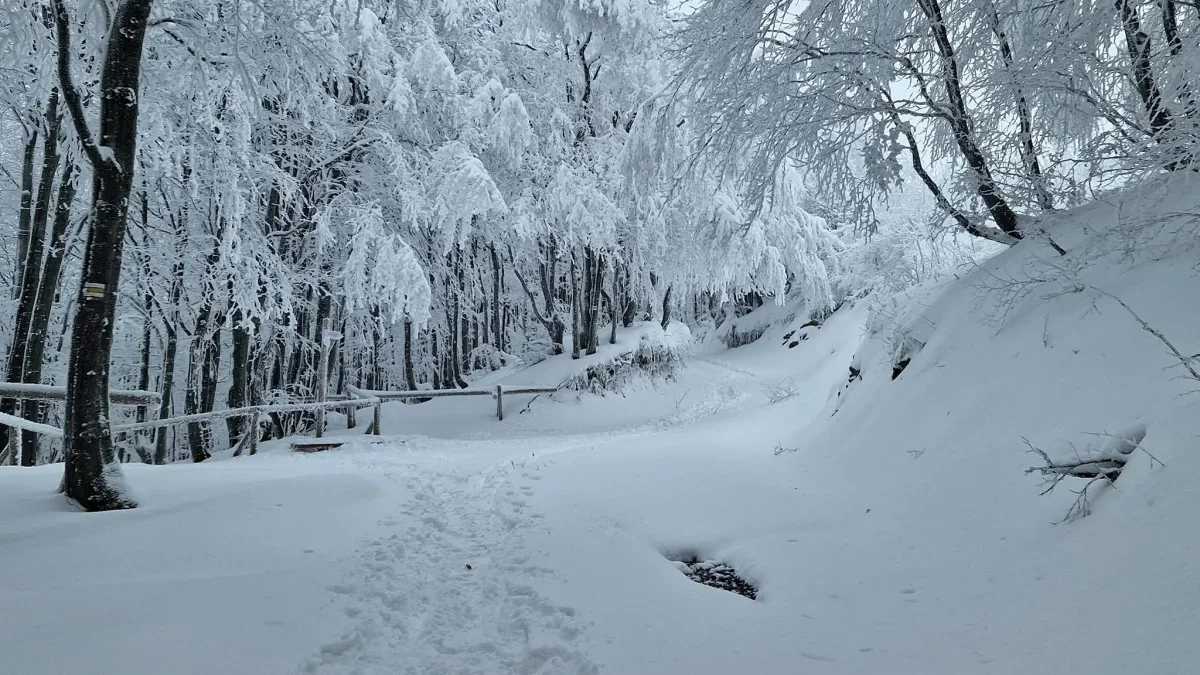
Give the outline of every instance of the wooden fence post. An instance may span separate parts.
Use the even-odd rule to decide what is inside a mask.
[[[503,398],[503,385],[497,383],[496,387],[496,391],[495,395],[497,408],[497,417],[499,421],[503,421],[504,417]]]
[[[328,364],[332,343],[331,319],[327,317],[322,320],[320,340],[320,352],[318,365],[316,399],[316,403],[325,403],[327,394]],[[325,411],[323,407],[317,407],[315,414],[315,438],[323,438],[325,418]]]
[[[23,459],[23,440],[24,430],[17,427],[10,427],[9,435],[11,440],[11,448],[12,452],[10,460],[11,464],[15,466],[21,463]],[[21,403],[19,400],[15,411],[19,417],[21,410]],[[36,464],[36,457],[34,461]]]
[[[252,414],[250,427],[247,433],[250,433],[248,454],[252,455],[256,454],[257,450],[259,431],[259,413],[257,410]]]
[[[357,426],[356,413],[356,407],[352,405],[346,407],[347,429],[352,429]]]
[[[376,402],[373,407],[373,415],[372,430],[373,434],[377,436],[381,435],[381,402]]]

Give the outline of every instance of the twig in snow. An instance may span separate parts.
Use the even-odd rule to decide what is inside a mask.
[[[689,388],[682,396],[675,401],[675,408],[678,409],[680,408],[683,401],[687,396],[690,392]]]
[[[1147,332],[1164,344],[1189,373],[1192,379],[1200,381],[1200,374],[1193,364],[1193,357],[1184,356],[1174,344],[1159,330],[1152,326],[1118,296],[1091,285],[1085,287],[1101,296],[1110,299],[1119,305]]]

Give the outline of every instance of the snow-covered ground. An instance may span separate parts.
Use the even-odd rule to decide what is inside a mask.
[[[792,348],[804,317],[774,326],[756,343],[733,350],[699,350],[676,379],[605,396],[508,397],[508,419],[499,423],[487,398],[463,398],[385,407],[382,439],[347,430],[343,448],[318,454],[293,454],[277,443],[251,458],[218,457],[204,464],[127,468],[142,506],[133,511],[90,515],[72,511],[54,491],[61,467],[0,468],[0,673],[309,673],[694,675],[824,673],[916,675],[1110,673],[1158,675],[1200,672],[1200,453],[1200,385],[1114,296],[1186,355],[1200,352],[1196,247],[1170,231],[1190,219],[1137,222],[1127,214],[1188,212],[1190,190],[1150,187],[1119,202],[1093,205],[1050,224],[1050,233],[1072,254],[1060,259],[1046,244],[1031,240],[979,266],[870,310],[867,301],[843,308]],[[1060,524],[1085,479],[1069,479],[1045,497],[1023,439],[1062,459],[1139,426],[1147,433],[1115,486],[1093,485],[1090,516]],[[691,553],[729,563],[761,590],[756,601],[692,583],[665,556]],[[561,359],[497,377],[510,384],[546,385],[569,368]],[[901,355],[912,359],[896,380],[891,369]]]

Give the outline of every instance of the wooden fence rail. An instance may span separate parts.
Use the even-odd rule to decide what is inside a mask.
[[[470,389],[422,390],[394,391],[374,390],[365,390],[347,385],[347,392],[352,396],[360,399],[367,398],[376,398],[382,401],[413,399],[421,399],[462,396],[490,396],[495,398],[497,406],[497,419],[503,421],[504,415],[503,398],[505,394],[512,395],[554,393],[558,391],[559,387],[507,386],[498,384],[493,388],[484,389],[480,388]]]
[[[63,386],[37,384],[0,382],[0,399],[6,398],[30,400],[44,400],[48,401],[65,400],[67,388]],[[123,405],[152,405],[160,403],[162,397],[158,392],[134,390],[109,390],[109,399],[111,403]]]
[[[495,398],[497,420],[504,420],[504,395],[551,394],[559,391],[558,387],[511,386],[497,385],[492,388],[397,391],[365,390],[347,385],[347,394],[316,397],[319,401],[260,405],[185,415],[163,419],[113,425],[110,431],[115,435],[193,423],[240,417],[250,417],[252,433],[245,433],[235,446],[235,456],[247,450],[252,455],[257,451],[259,419],[264,414],[309,411],[317,412],[319,426],[323,419],[325,409],[345,409],[349,426],[353,427],[353,410],[370,406],[373,410],[373,419],[367,434],[381,435],[381,404],[386,401],[464,396],[490,396]],[[0,398],[43,400],[65,400],[66,388],[33,384],[0,383]],[[53,437],[63,437],[63,431],[53,426],[30,421],[17,416],[0,413],[0,424]],[[115,405],[155,405],[162,399],[157,392],[112,390],[109,398]],[[17,439],[12,447],[14,457],[20,454],[20,434],[10,434]],[[318,428],[316,436],[321,437],[323,429]]]

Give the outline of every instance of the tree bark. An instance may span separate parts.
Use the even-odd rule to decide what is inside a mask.
[[[580,307],[581,303],[579,284],[577,277],[576,263],[574,251],[572,251],[570,267],[570,283],[572,318],[572,359],[579,359],[581,346],[581,332],[582,332]]]
[[[663,330],[666,330],[671,320],[671,298],[673,289],[673,285],[669,285],[664,296],[662,307],[662,315],[661,326]]]
[[[51,199],[60,158],[58,146],[61,118],[59,114],[59,89],[51,88],[44,115],[46,130],[43,146],[38,192],[23,244],[25,256],[20,266],[22,273],[21,278],[13,281],[19,284],[18,302],[5,379],[9,382],[26,382],[25,373],[27,366],[26,352],[38,287],[42,281],[43,259],[46,243],[46,227],[51,206]],[[23,431],[21,466],[35,466],[38,449],[37,434]],[[15,409],[14,401],[7,401],[2,411],[10,413]]]
[[[620,273],[620,269],[614,269],[612,277],[612,294],[609,300],[610,318],[610,333],[609,344],[616,344],[617,338],[617,329],[619,313],[619,299],[620,290],[619,285]]]
[[[116,5],[111,22],[100,79],[100,142],[93,141],[80,98],[70,79],[70,19],[61,0],[52,0],[57,26],[59,84],[68,103],[79,139],[93,167],[92,203],[89,232],[84,255],[79,299],[76,305],[69,360],[64,432],[66,457],[63,485],[66,495],[91,512],[136,507],[136,502],[123,492],[120,465],[116,463],[110,424],[108,390],[116,304],[129,199],[135,171],[141,59],[151,0],[125,0]]]
[[[404,339],[403,343],[404,359],[404,368],[405,386],[410,390],[416,390],[417,385],[415,375],[415,371],[413,353],[413,339],[414,325],[410,319],[406,318],[404,325]]]
[[[1127,0],[1115,0],[1126,41],[1127,51],[1131,62],[1134,85],[1141,101],[1150,124],[1151,132],[1156,142],[1166,145],[1175,141],[1171,133],[1174,123],[1172,114],[1164,101],[1161,91],[1157,84],[1152,65],[1152,46],[1150,36],[1143,30],[1137,9]],[[1188,162],[1177,157],[1171,157],[1165,163],[1167,170],[1175,170]]]
[[[494,243],[489,246],[493,271],[492,287],[491,320],[491,331],[493,343],[496,349],[501,352],[505,351],[507,346],[504,337],[502,316],[501,285],[503,275],[501,258]]]
[[[232,327],[231,382],[227,395],[227,404],[230,409],[240,408],[249,405],[251,334],[246,324],[247,322],[241,310],[236,309],[232,318]],[[226,419],[230,446],[237,445],[246,431],[247,417],[230,417]]]
[[[18,240],[18,248],[13,277],[12,299],[18,299],[20,291],[20,281],[24,275],[24,266],[28,251],[33,203],[33,185],[37,144],[39,135],[35,126],[30,126],[23,153],[21,179],[21,190],[17,230]]]
[[[961,82],[956,53],[950,38],[938,0],[916,0],[929,24],[943,68],[944,82],[949,108],[945,116],[949,123],[958,148],[972,171],[976,180],[977,192],[999,229],[1010,237],[1020,238],[1019,222],[1016,214],[1000,193],[986,160],[976,141],[970,117],[961,88]]]
[[[1023,167],[1032,186],[1039,207],[1044,211],[1053,210],[1053,200],[1040,164],[1033,138],[1032,113],[1023,89],[1014,82],[1013,91],[1015,97],[1018,122],[1019,151]],[[1002,61],[1006,70],[1011,73],[1013,69],[1014,59],[1011,43],[1001,21],[993,0],[988,6],[992,29],[998,41]]]
[[[58,291],[70,222],[71,209],[76,193],[77,170],[69,161],[62,171],[56,201],[54,221],[38,288],[25,351],[24,381],[36,383],[41,381],[45,348],[48,335],[48,329],[54,301]],[[22,416],[27,419],[41,422],[44,417],[44,407],[41,402],[28,400],[23,402]],[[37,455],[38,435],[30,433],[23,437],[23,449],[28,449],[31,461]]]

